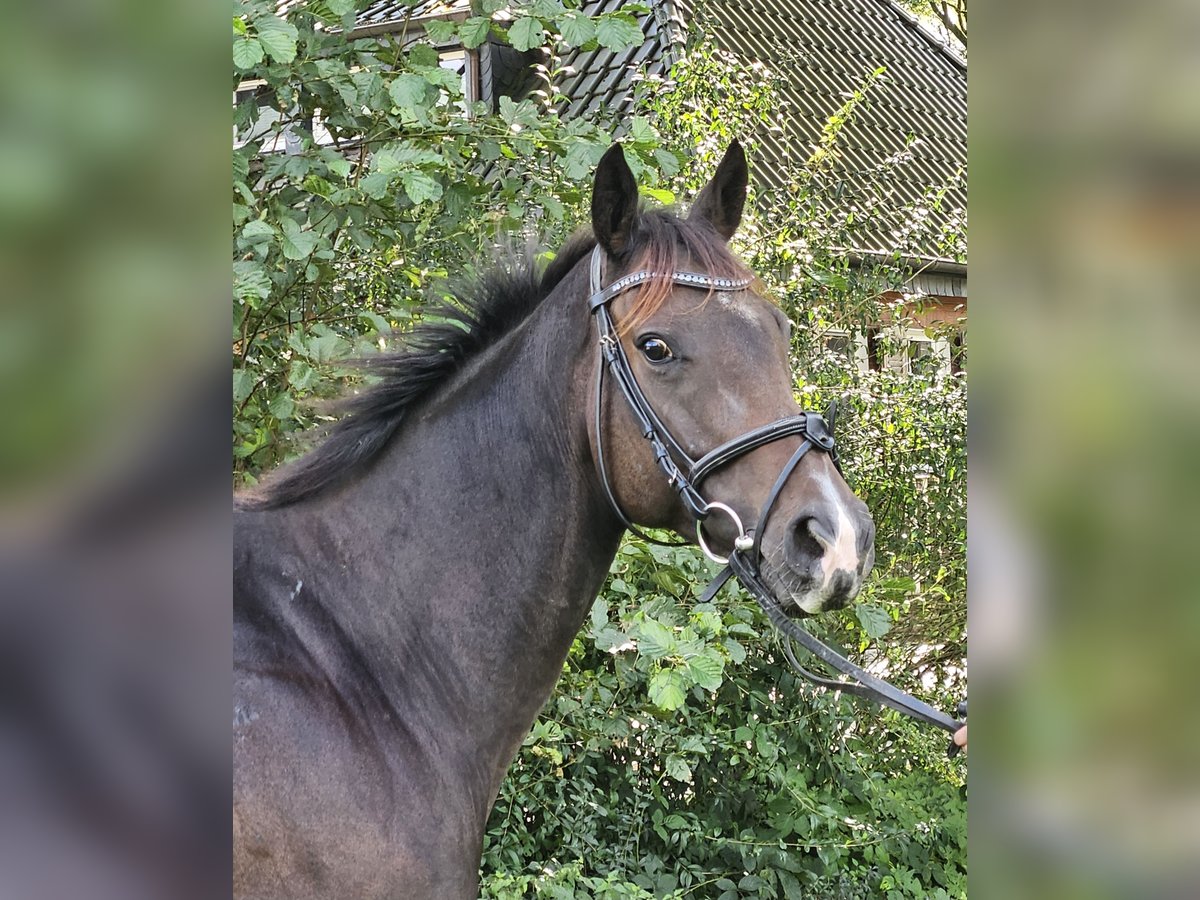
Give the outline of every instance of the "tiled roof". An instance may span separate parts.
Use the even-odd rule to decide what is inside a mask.
[[[616,53],[603,48],[569,54],[563,62],[576,70],[563,81],[568,117],[611,113],[620,116],[629,110],[638,73],[664,74],[680,53],[690,26],[705,29],[718,47],[743,59],[763,63],[779,77],[782,131],[760,133],[754,177],[760,191],[781,188],[779,172],[808,158],[818,142],[822,125],[878,67],[886,69],[840,134],[837,145],[845,178],[845,202],[863,193],[873,174],[892,160],[883,184],[893,196],[890,205],[919,202],[928,191],[942,187],[966,166],[966,66],[959,57],[890,0],[651,0],[652,14],[639,18],[647,38],[642,46]],[[380,0],[359,14],[359,28],[381,26],[415,16],[463,12],[467,0],[423,1],[413,9],[401,0]],[[946,193],[938,223],[966,210],[966,189],[961,183]],[[859,234],[857,251],[875,253],[891,246],[887,234]],[[623,0],[584,0],[584,10],[591,14],[622,8]],[[925,255],[936,256],[934,248],[922,248]]]
[[[670,0],[657,0],[648,4],[653,13],[638,19],[647,40],[643,45],[616,53],[603,47],[594,50],[569,53],[564,58],[564,64],[576,70],[561,85],[563,92],[570,100],[564,115],[572,118],[604,111],[618,117],[627,112],[632,105],[636,77],[641,73],[663,75],[677,59],[687,34],[687,24],[679,4]],[[625,4],[620,0],[591,0],[583,3],[583,10],[591,15],[620,10]]]
[[[403,0],[379,0],[367,6],[357,14],[355,31],[376,30],[388,25],[399,25],[408,20],[424,17],[446,15],[454,13],[469,14],[470,0],[420,0],[414,3]]]
[[[888,0],[751,0],[747,2],[708,2],[706,11],[714,41],[722,49],[769,66],[781,78],[782,132],[763,132],[756,179],[779,188],[773,163],[802,163],[814,149],[823,124],[878,67],[886,71],[867,93],[867,98],[840,133],[836,147],[846,174],[847,199],[862,191],[873,173],[895,158],[882,181],[900,203],[918,203],[928,191],[948,184],[967,163],[966,65]],[[945,196],[939,222],[966,209],[966,189],[961,182]],[[881,251],[891,243],[885,234],[859,234],[860,252]],[[933,248],[921,248],[929,255],[937,255]]]
[[[837,146],[846,183],[843,197],[850,203],[888,160],[895,160],[881,183],[894,196],[889,206],[919,202],[929,190],[942,187],[966,166],[966,64],[890,0],[710,0],[701,4],[675,0],[653,2],[654,15],[641,20],[647,39],[643,47],[617,54],[601,49],[566,59],[578,71],[563,83],[571,115],[592,114],[604,109],[619,116],[632,104],[633,80],[639,70],[663,75],[682,47],[689,25],[704,29],[718,47],[745,60],[763,63],[779,77],[782,130],[757,134],[760,147],[753,175],[761,191],[782,188],[780,175],[788,164],[804,163],[817,145],[823,124],[878,67],[886,70],[840,133]],[[933,213],[937,225],[966,209],[966,192],[961,183],[947,192],[941,213]],[[892,246],[887,234],[858,233],[858,252],[880,252]],[[621,7],[620,0],[593,0],[584,6],[591,14]],[[920,253],[936,258],[936,249],[922,246]]]

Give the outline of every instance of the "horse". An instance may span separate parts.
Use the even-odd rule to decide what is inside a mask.
[[[628,522],[698,537],[713,556],[753,540],[761,545],[761,578],[797,617],[839,607],[855,597],[873,561],[873,523],[827,453],[805,453],[806,434],[773,426],[800,418],[789,363],[789,321],[727,244],[742,219],[748,181],[745,154],[735,141],[686,215],[639,207],[637,184],[618,143],[605,152],[594,175],[590,228],[571,237],[540,274],[532,263],[509,265],[483,277],[472,296],[423,319],[401,348],[365,363],[379,380],[348,400],[345,413],[319,445],[234,499],[234,890],[239,898],[367,897],[444,900],[476,897],[485,824],[509,763],[553,690],[570,647],[606,577]],[[691,495],[678,484],[681,463],[742,440],[737,453],[718,454]],[[630,379],[604,378],[606,356],[623,359]],[[651,409],[651,427],[628,398],[629,379]],[[755,537],[745,532],[759,508],[764,510]]]

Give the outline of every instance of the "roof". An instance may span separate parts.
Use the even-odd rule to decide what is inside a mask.
[[[784,187],[780,173],[807,160],[819,142],[822,126],[877,68],[885,71],[838,137],[845,203],[865,195],[873,172],[889,167],[881,182],[891,195],[889,207],[921,203],[927,193],[954,181],[967,163],[966,66],[962,59],[906,11],[887,0],[707,0],[701,4],[680,0],[658,0],[642,25],[647,39],[642,47],[616,54],[602,48],[566,59],[577,71],[562,84],[570,100],[567,115],[626,114],[632,104],[636,72],[662,76],[680,55],[690,27],[703,30],[717,47],[749,62],[761,62],[777,76],[780,95],[779,130],[759,132],[754,179],[761,193]],[[966,182],[960,178],[931,216],[938,227],[966,210]],[[893,244],[888,223],[874,233],[858,232],[853,250],[866,254],[886,252]],[[621,7],[621,0],[592,0],[584,6],[592,14]],[[918,255],[948,262],[935,247],[917,247]]]
[[[891,0],[650,0],[651,14],[640,19],[647,40],[641,46],[615,53],[604,48],[570,53],[563,62],[576,70],[562,83],[569,117],[628,113],[639,74],[664,75],[681,53],[690,28],[702,28],[720,49],[768,67],[778,78],[781,112],[778,130],[759,132],[754,179],[761,192],[782,188],[780,173],[806,160],[817,145],[823,125],[877,68],[885,70],[839,135],[837,146],[844,175],[843,202],[850,203],[864,196],[875,172],[887,167],[882,183],[890,195],[888,207],[920,203],[928,193],[952,182],[967,166],[966,63],[949,47]],[[413,17],[462,12],[467,0],[425,0],[412,8],[402,0],[379,0],[359,14],[359,27],[381,27]],[[947,191],[940,211],[930,212],[937,225],[966,212],[966,182],[961,179]],[[858,233],[853,251],[866,254],[887,251],[893,243],[885,227],[875,233]],[[590,14],[621,9],[624,0],[585,0],[582,7]],[[918,255],[939,259],[937,248],[922,247]]]
[[[719,48],[765,64],[780,77],[781,131],[758,134],[762,144],[755,178],[772,186],[773,162],[799,164],[809,157],[819,138],[822,125],[877,68],[885,70],[839,135],[836,146],[847,181],[846,201],[865,193],[872,173],[888,167],[882,181],[894,196],[888,207],[921,203],[927,193],[955,181],[967,164],[966,65],[912,18],[888,0],[752,0],[748,2],[709,2],[705,9],[713,21],[712,36]],[[943,210],[930,213],[939,226],[966,209],[966,183],[960,177],[943,199]],[[859,233],[857,251],[870,253],[887,250],[893,241],[884,233]],[[925,247],[927,255],[938,257],[936,249]]]
[[[680,4],[671,0],[657,0],[648,4],[653,11],[639,22],[647,39],[642,46],[616,52],[600,47],[591,51],[581,51],[565,55],[563,62],[575,71],[563,80],[561,90],[570,99],[564,115],[570,118],[591,115],[607,111],[619,116],[632,106],[636,78],[642,73],[663,76],[679,57],[687,37],[688,25],[685,11]],[[620,0],[584,0],[583,10],[591,15],[620,10],[625,4]]]
[[[418,0],[414,3],[403,0],[377,0],[357,13],[354,32],[358,34],[389,30],[415,19],[448,16],[456,14],[469,14],[471,4],[466,0]]]

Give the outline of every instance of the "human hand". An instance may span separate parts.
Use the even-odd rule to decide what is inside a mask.
[[[953,736],[953,740],[954,744],[962,748],[965,753],[967,746],[967,726],[963,725]]]

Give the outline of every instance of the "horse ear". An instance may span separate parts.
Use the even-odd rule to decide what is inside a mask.
[[[618,255],[627,247],[636,217],[638,204],[638,193],[636,181],[625,159],[623,150],[619,144],[613,144],[603,155],[596,170],[591,210],[593,230],[597,241],[610,256]]]
[[[688,219],[701,219],[709,221],[727,242],[735,232],[741,220],[747,192],[748,172],[745,154],[739,142],[734,140],[729,147],[713,178],[702,190],[694,202]]]

